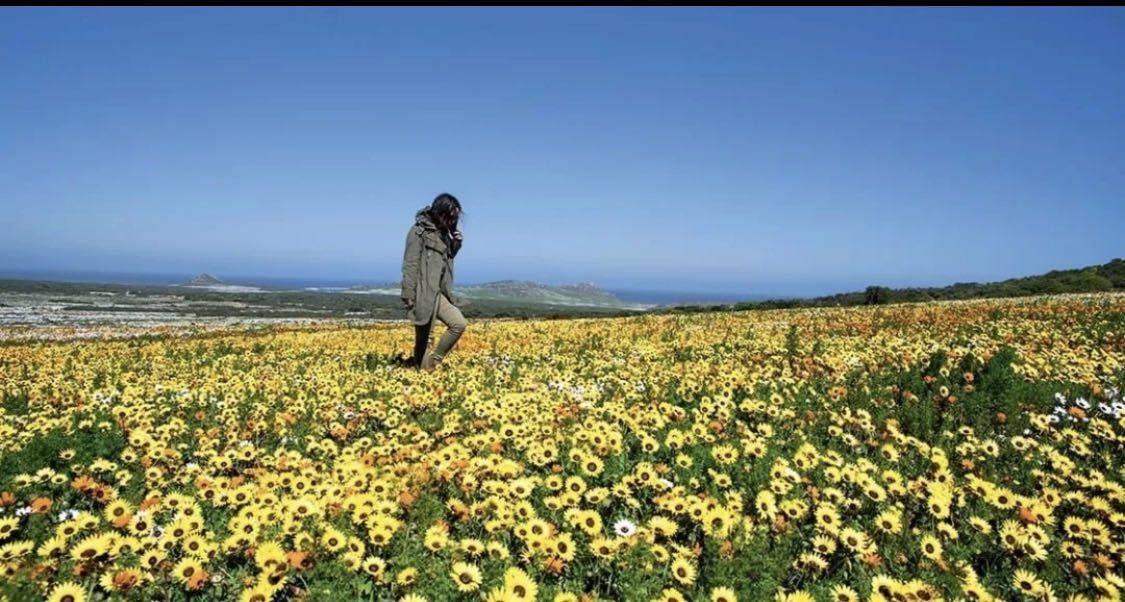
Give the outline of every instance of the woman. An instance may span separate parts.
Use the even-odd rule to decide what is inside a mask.
[[[402,299],[408,311],[408,316],[415,325],[415,340],[413,364],[427,370],[433,370],[454,346],[466,328],[466,322],[461,312],[452,302],[453,259],[462,245],[462,234],[457,228],[462,206],[454,196],[444,193],[437,196],[431,204],[417,213],[415,223],[408,232],[402,268]],[[447,329],[433,353],[427,353],[432,325],[435,317],[446,325]]]

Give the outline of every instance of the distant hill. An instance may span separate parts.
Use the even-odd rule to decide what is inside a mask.
[[[212,286],[224,284],[219,278],[209,273],[204,272],[198,275],[183,284],[183,286]]]
[[[1023,277],[988,283],[964,282],[942,287],[892,289],[880,286],[870,286],[865,291],[839,294],[821,298],[821,300],[843,304],[874,304],[898,302],[1029,296],[1033,295],[1096,292],[1119,290],[1125,290],[1125,259],[1115,259],[1105,264],[1067,270],[1054,270],[1041,275]]]
[[[573,285],[553,286],[528,281],[505,280],[461,287],[458,292],[472,299],[490,300],[515,299],[527,302],[534,301],[554,305],[573,305],[622,307],[627,304],[613,294],[598,287],[591,283],[582,283]]]
[[[776,300],[738,303],[726,306],[708,306],[708,308],[725,307],[737,309],[873,305],[892,303],[1030,296],[1034,295],[1118,291],[1125,291],[1125,259],[1118,258],[1101,265],[1067,270],[1055,270],[1039,275],[1023,277],[988,283],[965,282],[939,287],[892,288],[876,285],[869,286],[863,291],[856,291],[808,299]],[[693,306],[690,310],[705,309],[701,306]]]
[[[178,286],[180,287],[191,288],[223,293],[241,293],[264,292],[263,288],[257,286],[247,285],[227,284],[212,274],[208,273],[201,273],[190,280]]]
[[[580,307],[592,307],[622,309],[647,309],[647,305],[623,301],[615,295],[588,282],[570,285],[554,286],[528,281],[510,280],[455,287],[454,292],[473,301],[489,301],[541,305]],[[353,293],[399,295],[401,290],[398,282],[354,287],[348,291]]]

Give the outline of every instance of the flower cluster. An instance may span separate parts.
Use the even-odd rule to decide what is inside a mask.
[[[0,347],[0,597],[74,602],[91,599],[276,599],[657,600],[1117,600],[1125,589],[1125,398],[1125,298],[1113,294],[860,308],[644,315],[610,319],[499,321],[472,323],[457,351],[433,374],[404,369],[391,360],[411,343],[408,326],[344,324],[115,339],[11,342]]]

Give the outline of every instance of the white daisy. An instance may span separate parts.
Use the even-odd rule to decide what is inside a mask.
[[[620,519],[614,523],[614,530],[619,537],[630,537],[636,533],[636,524],[627,519]]]

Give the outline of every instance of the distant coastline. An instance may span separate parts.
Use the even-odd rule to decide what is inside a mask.
[[[197,275],[193,273],[154,273],[78,270],[10,270],[0,269],[0,278],[62,282],[171,286],[182,284]],[[607,287],[603,289],[613,294],[623,301],[655,305],[700,304],[717,304],[777,299],[778,295],[642,289]],[[252,276],[223,274],[224,283],[235,285],[259,286],[270,288],[307,290],[329,292],[340,292],[356,286],[363,279]],[[464,283],[469,285],[478,283]]]

